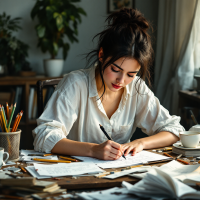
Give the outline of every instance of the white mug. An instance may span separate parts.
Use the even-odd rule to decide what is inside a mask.
[[[9,158],[9,154],[6,152],[4,152],[4,148],[0,147],[0,167],[3,165],[3,161],[5,163],[8,159]],[[4,158],[3,160],[5,154],[6,156],[5,160]]]
[[[198,145],[200,140],[200,136],[199,132],[193,131],[184,131],[179,133],[181,142],[184,147],[189,148],[196,148]]]

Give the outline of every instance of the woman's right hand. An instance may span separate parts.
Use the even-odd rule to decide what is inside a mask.
[[[120,144],[110,140],[107,140],[106,142],[99,144],[96,145],[92,147],[92,157],[93,157],[103,160],[115,160],[119,159],[122,155],[124,151],[123,147]]]

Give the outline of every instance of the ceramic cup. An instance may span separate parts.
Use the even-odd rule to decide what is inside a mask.
[[[196,148],[198,146],[200,139],[200,133],[195,131],[182,131],[184,132],[180,132],[179,134],[182,145],[187,148]]]
[[[4,148],[0,147],[0,168],[3,164],[3,161],[5,163],[8,159],[9,158],[9,154],[6,152],[4,152]],[[5,155],[5,157],[7,158],[3,159]]]
[[[192,126],[189,130],[189,131],[193,131],[198,132],[200,133],[200,125],[198,124],[194,126]]]

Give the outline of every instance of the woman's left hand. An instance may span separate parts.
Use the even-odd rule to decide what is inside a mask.
[[[132,156],[133,156],[137,153],[143,150],[144,146],[142,141],[139,139],[137,140],[135,140],[131,142],[120,145],[123,147],[124,151],[124,155],[127,156],[132,150]]]

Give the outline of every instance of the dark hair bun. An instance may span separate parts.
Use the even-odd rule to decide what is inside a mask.
[[[106,20],[108,22],[108,26],[117,27],[137,26],[145,31],[149,28],[149,24],[148,22],[138,10],[132,9],[124,8],[119,11],[115,12],[110,15],[109,16]]]

